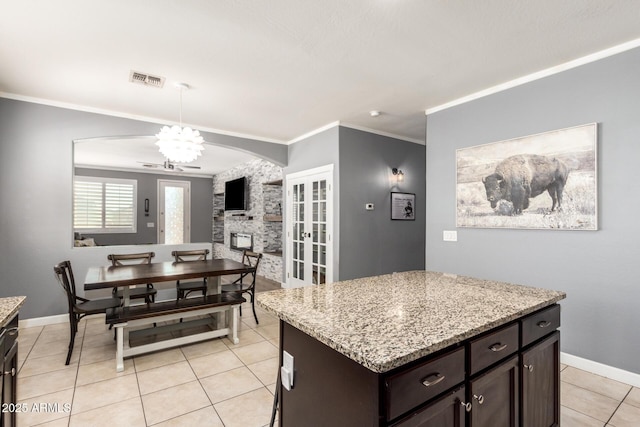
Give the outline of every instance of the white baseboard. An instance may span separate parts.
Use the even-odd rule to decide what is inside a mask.
[[[43,326],[69,322],[69,314],[62,314],[60,315],[56,315],[36,318],[26,319],[19,320],[19,328],[26,328],[38,326]]]
[[[638,374],[603,364],[576,356],[562,352],[561,351],[560,358],[561,363],[598,375],[640,388],[640,374]]]

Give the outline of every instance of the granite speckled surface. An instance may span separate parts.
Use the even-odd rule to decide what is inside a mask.
[[[412,271],[339,282],[332,284],[271,291],[256,294],[258,305],[300,330],[373,371],[383,373],[501,325],[561,300],[567,296],[563,292],[428,271]]]
[[[23,305],[26,299],[26,296],[17,296],[15,297],[10,297],[0,298],[0,327],[4,327],[8,321],[12,319],[13,315],[18,312],[19,308]]]

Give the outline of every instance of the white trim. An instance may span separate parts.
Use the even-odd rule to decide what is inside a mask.
[[[334,164],[329,164],[322,166],[318,167],[288,174],[285,177],[285,182],[290,179],[296,179],[302,177],[315,175],[323,173],[332,173],[334,169]]]
[[[40,326],[44,326],[65,323],[69,322],[69,314],[61,314],[59,315],[47,316],[43,317],[26,319],[19,320],[19,328],[26,328]]]
[[[425,116],[459,105],[490,95],[521,85],[559,73],[574,68],[606,58],[635,48],[640,46],[640,38],[639,38],[586,56],[533,73],[529,74],[513,80],[505,82],[440,105],[425,110]]]
[[[395,134],[348,123],[339,121],[336,121],[301,135],[287,142],[287,146],[296,143],[333,128],[341,126],[344,127],[362,131],[379,135],[422,145],[426,145],[426,141],[410,138]]]
[[[640,374],[635,373],[610,366],[576,356],[562,352],[561,351],[560,358],[561,363],[601,376],[608,378],[637,387],[640,387]]]
[[[179,125],[179,122],[173,122],[157,118],[114,111],[75,104],[9,93],[0,91],[0,98],[4,98],[33,103],[78,111],[100,114],[104,115],[154,123],[161,125]],[[210,132],[217,134],[278,144],[287,145],[286,141],[235,132],[228,131],[191,124],[182,123],[182,126],[189,126],[200,131]]]
[[[423,140],[415,139],[391,133],[352,124],[341,122],[339,122],[339,125],[344,127],[362,131],[379,135],[409,142],[421,145],[426,145],[426,142]]]
[[[312,136],[320,133],[332,128],[340,125],[340,121],[337,121],[333,122],[316,129],[299,136],[289,141],[285,144],[290,145],[300,141],[308,138]]]

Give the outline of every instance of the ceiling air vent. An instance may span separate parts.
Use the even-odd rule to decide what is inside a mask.
[[[139,72],[135,71],[130,71],[130,77],[129,81],[133,83],[160,88],[162,88],[166,79],[163,77],[154,76]]]

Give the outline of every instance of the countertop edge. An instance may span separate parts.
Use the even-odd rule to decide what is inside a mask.
[[[26,296],[16,296],[14,297],[4,297],[0,298],[0,327],[4,327],[14,316],[24,304],[26,300]]]
[[[372,363],[363,357],[353,354],[351,349],[345,348],[338,343],[297,321],[257,301],[257,304],[266,311],[274,315],[283,321],[298,329],[363,366],[376,373],[385,373],[401,366],[442,350],[495,328],[499,327],[517,319],[552,305],[567,297],[564,293],[563,294],[527,308],[517,313],[495,321],[485,324],[478,328],[472,329],[464,333],[433,344],[420,350],[389,361],[383,364]]]

